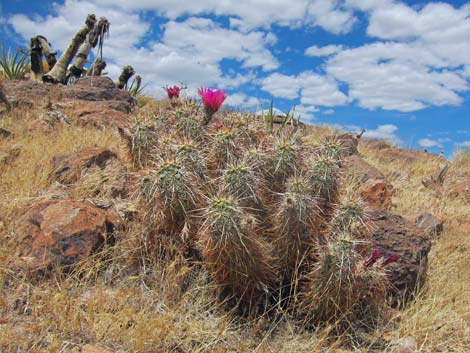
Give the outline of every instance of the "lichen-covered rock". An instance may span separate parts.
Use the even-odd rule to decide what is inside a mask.
[[[64,155],[54,157],[52,162],[53,166],[53,177],[54,179],[67,184],[76,182],[84,171],[95,166],[103,169],[111,161],[117,160],[117,155],[113,152],[104,148],[94,147],[90,147],[81,150],[75,153]]]
[[[428,259],[428,254],[431,248],[431,242],[429,238],[422,230],[412,223],[406,220],[402,217],[382,210],[375,210],[370,213],[370,217],[373,227],[371,238],[374,247],[380,250],[383,256],[386,258],[392,255],[399,255],[398,261],[388,264],[387,268],[390,272],[390,279],[392,287],[390,292],[393,297],[396,304],[403,304],[412,298],[415,291],[421,287],[425,279],[426,275]]]
[[[15,236],[20,262],[20,266],[28,270],[37,271],[49,271],[55,266],[69,268],[99,250],[106,244],[112,244],[114,240],[113,232],[122,224],[120,218],[113,212],[109,210],[104,210],[79,201],[62,200],[60,201],[50,200],[36,203],[28,207],[18,221]]]

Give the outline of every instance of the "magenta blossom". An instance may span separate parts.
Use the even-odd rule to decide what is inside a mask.
[[[381,253],[379,249],[375,249],[372,254],[369,258],[364,264],[364,268],[368,268],[372,266],[379,258],[381,255]]]
[[[178,98],[179,98],[180,90],[180,88],[176,85],[172,87],[166,87],[166,89],[169,99]]]
[[[206,116],[205,124],[208,124],[212,118],[213,114],[219,110],[227,96],[226,91],[201,87],[198,91],[198,93],[202,100],[205,108]]]

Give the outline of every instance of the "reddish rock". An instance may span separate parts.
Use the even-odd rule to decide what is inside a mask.
[[[386,258],[392,255],[399,255],[398,261],[388,264],[386,268],[390,271],[391,288],[390,293],[393,297],[396,304],[404,304],[412,298],[416,290],[422,286],[426,277],[428,254],[431,248],[431,242],[428,236],[414,224],[406,220],[402,217],[382,210],[375,210],[370,213],[371,220],[373,227],[371,238],[374,247],[380,250],[382,255]]]
[[[384,209],[389,210],[392,205],[392,193],[387,185],[384,180],[370,179],[361,185],[358,191],[360,196],[366,203],[369,207],[377,209]]]
[[[80,79],[73,85],[64,87],[61,93],[63,98],[76,100],[91,101],[117,101],[125,104],[125,111],[130,112],[133,108],[135,104],[135,100],[127,91],[118,89],[112,80],[108,77],[85,77]]]
[[[78,122],[84,125],[91,125],[97,127],[105,127],[110,126],[115,127],[119,129],[124,129],[130,127],[130,121],[128,115],[118,110],[96,107],[87,107],[76,111],[76,114]]]
[[[98,107],[118,110],[124,112],[130,112],[135,105],[135,100],[127,91],[118,89],[111,79],[107,77],[86,77],[77,81],[77,83],[71,86],[47,84],[28,80],[19,80],[5,81],[4,84],[5,91],[8,99],[13,106],[31,106],[39,102],[46,102],[50,97],[54,101],[58,101],[79,102],[76,104],[94,104]]]
[[[385,178],[384,176],[378,169],[371,165],[362,158],[356,155],[352,155],[343,159],[342,166],[343,171],[348,175],[357,179],[362,182],[364,182],[370,179],[377,180],[384,180]]]
[[[44,201],[31,205],[17,223],[16,239],[18,243],[18,255],[22,261],[22,266],[29,270],[49,270],[56,265],[67,267],[74,265],[101,249],[104,244],[110,244],[114,242],[113,232],[121,223],[120,219],[114,212],[97,208],[83,202],[65,200],[61,201]]]
[[[117,161],[117,155],[113,152],[104,148],[94,147],[90,147],[71,154],[54,157],[52,162],[53,166],[53,178],[63,183],[69,184],[78,181],[85,170],[93,167],[104,168],[112,161]]]
[[[409,163],[413,163],[417,161],[421,155],[425,154],[424,153],[417,151],[410,150],[393,147],[385,148],[378,151],[378,156],[383,159],[391,161],[403,161]]]

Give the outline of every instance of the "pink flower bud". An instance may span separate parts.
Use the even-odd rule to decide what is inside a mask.
[[[379,249],[375,249],[372,254],[369,258],[364,264],[364,268],[368,268],[372,266],[378,259],[380,257],[381,253]]]
[[[180,90],[180,88],[179,87],[175,85],[175,86],[166,88],[167,94],[169,98],[169,99],[178,98],[179,98]]]

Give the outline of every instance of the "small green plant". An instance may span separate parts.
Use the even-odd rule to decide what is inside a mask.
[[[22,79],[28,71],[28,53],[21,48],[17,48],[13,54],[10,48],[6,53],[5,48],[1,46],[0,66],[2,78],[9,80],[15,80]]]
[[[126,84],[125,89],[127,91],[134,97],[141,95],[141,94],[145,88],[145,84],[144,86],[141,85],[142,81],[141,76],[139,75],[137,75],[132,81],[130,85]]]
[[[268,110],[267,114],[265,115],[263,110],[262,112],[262,118],[266,131],[269,131],[267,132],[272,133],[273,131],[275,114],[274,113],[273,105],[273,101],[271,100]]]

